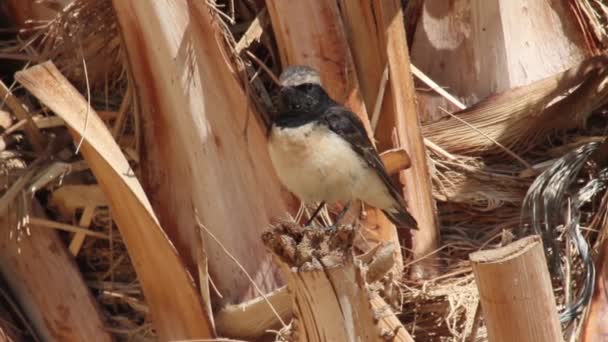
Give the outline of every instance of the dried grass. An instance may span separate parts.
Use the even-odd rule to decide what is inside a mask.
[[[49,60],[55,61],[59,69],[72,82],[79,86],[86,86],[85,73],[83,66],[83,59],[86,60],[90,86],[94,89],[106,87],[110,89],[120,88],[127,76],[126,65],[122,60],[121,40],[115,15],[111,1],[81,0],[76,0],[59,13],[55,19],[28,34],[24,44],[32,49],[20,49],[24,51],[32,51],[27,55],[34,60],[42,61]]]
[[[143,293],[125,247],[111,218],[111,214],[107,208],[98,208],[95,212],[92,228],[110,236],[110,240],[92,239],[86,239],[84,244],[76,259],[87,285],[91,288],[102,308],[108,318],[108,328],[118,340],[133,341],[156,341],[157,339],[148,317],[148,310]]]

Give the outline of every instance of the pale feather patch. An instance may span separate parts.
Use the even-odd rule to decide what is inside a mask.
[[[359,199],[381,209],[389,209],[396,204],[381,179],[351,147],[349,143],[323,125],[311,123],[297,127],[291,127],[281,128],[274,125],[269,140],[269,153],[279,178],[288,189],[305,202],[313,202],[326,201],[330,203]]]

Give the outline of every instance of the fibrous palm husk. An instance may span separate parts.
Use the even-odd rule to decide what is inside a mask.
[[[451,153],[475,156],[505,153],[496,143],[516,151],[527,151],[534,147],[536,143],[550,132],[560,129],[583,127],[591,112],[600,107],[607,101],[608,89],[608,56],[602,55],[587,60],[564,72],[533,83],[529,85],[512,89],[500,94],[492,96],[462,111],[455,113],[461,120],[449,118],[428,124],[422,127],[426,138]]]

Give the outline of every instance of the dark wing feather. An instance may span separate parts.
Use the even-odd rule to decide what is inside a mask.
[[[399,227],[417,229],[417,224],[415,219],[408,213],[406,203],[393,183],[390,177],[387,173],[379,155],[370,140],[363,124],[359,118],[353,113],[345,108],[340,106],[330,106],[323,114],[320,121],[328,126],[330,130],[337,134],[347,141],[353,148],[379,176],[388,189],[390,194],[400,206],[392,212],[384,210],[385,213],[392,222]]]

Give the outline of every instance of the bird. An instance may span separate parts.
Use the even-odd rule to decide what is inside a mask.
[[[378,153],[372,143],[361,120],[351,111],[332,99],[322,86],[319,72],[315,69],[304,65],[293,65],[286,68],[279,77],[280,87],[277,97],[276,110],[268,135],[268,149],[271,161],[278,177],[283,185],[305,203],[321,203],[308,221],[309,226],[325,203],[347,202],[345,208],[335,221],[335,226],[353,200],[360,200],[383,211],[386,216],[399,228],[418,229],[416,221],[408,211],[406,203],[388,174]]]

